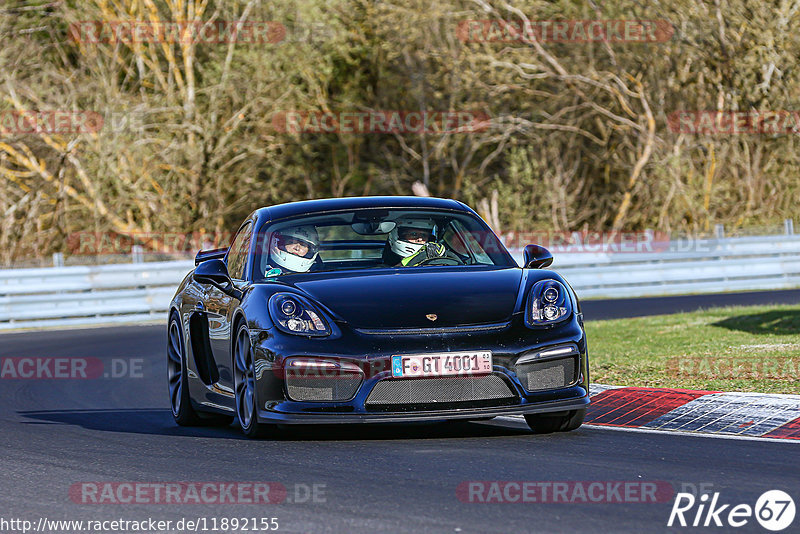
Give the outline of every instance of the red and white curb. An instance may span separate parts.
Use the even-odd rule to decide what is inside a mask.
[[[748,393],[732,393],[661,388],[625,387],[596,384],[589,387],[592,403],[588,408],[585,423],[591,425],[647,429],[658,431],[688,432],[732,436],[800,440],[800,395]]]

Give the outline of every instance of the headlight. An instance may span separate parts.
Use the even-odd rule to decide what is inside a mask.
[[[572,309],[571,299],[565,286],[556,280],[543,280],[534,284],[529,297],[529,302],[526,309],[526,322],[532,326],[540,326],[552,324],[565,320],[571,315]]]
[[[269,299],[268,309],[272,320],[281,331],[291,334],[313,336],[326,336],[330,334],[331,330],[327,322],[317,308],[307,299],[301,296],[289,293],[277,293]]]

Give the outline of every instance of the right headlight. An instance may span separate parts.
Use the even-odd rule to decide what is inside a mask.
[[[533,284],[526,309],[526,322],[531,326],[545,326],[557,323],[569,318],[572,312],[572,304],[567,288],[561,283],[555,280],[542,280]]]
[[[276,293],[269,300],[268,307],[271,318],[279,329],[286,333],[291,334],[311,336],[328,336],[331,332],[330,327],[321,312],[307,299],[299,295],[288,293]]]

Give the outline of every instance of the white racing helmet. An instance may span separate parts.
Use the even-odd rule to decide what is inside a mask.
[[[294,272],[307,272],[315,262],[318,254],[319,238],[315,227],[311,225],[290,227],[276,231],[273,235],[270,247],[270,254],[274,262],[279,266]],[[287,245],[297,242],[307,246],[308,250],[306,254],[301,256],[290,252],[286,249]]]
[[[432,239],[435,227],[435,223],[430,219],[419,217],[401,217],[396,222],[395,228],[391,231],[388,239],[392,251],[399,256],[405,258],[416,254],[426,243]],[[411,231],[423,232],[427,235],[425,243],[415,243],[404,240],[404,234]]]

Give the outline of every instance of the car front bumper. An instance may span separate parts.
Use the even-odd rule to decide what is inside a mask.
[[[516,316],[502,328],[451,333],[383,335],[369,334],[346,328],[339,328],[333,338],[311,338],[288,335],[275,329],[251,331],[256,367],[256,394],[259,420],[266,423],[299,424],[406,422],[433,420],[489,418],[504,415],[561,412],[584,409],[589,405],[588,366],[585,336],[581,321],[576,317],[552,328],[534,329],[525,326],[522,316]],[[376,407],[367,402],[377,383],[392,380],[389,363],[393,355],[467,351],[491,350],[493,355],[493,374],[501,378],[510,391],[510,398],[456,402],[415,404]],[[311,358],[322,361],[331,360],[353,363],[366,370],[363,380],[351,399],[336,401],[296,401],[289,397],[284,373],[286,361],[292,358]],[[527,391],[514,371],[517,360],[526,355],[564,346],[575,347],[579,360],[575,380],[566,386],[531,392]]]

